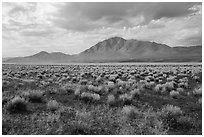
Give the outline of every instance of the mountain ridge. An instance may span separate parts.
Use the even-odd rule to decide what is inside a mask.
[[[202,46],[198,45],[199,46],[179,47],[171,47],[165,44],[147,41],[142,41],[134,39],[127,40],[123,38],[119,37],[113,37],[99,42],[93,46],[83,51],[78,54],[71,55],[60,52],[53,52],[49,53],[45,51],[42,51],[36,54],[29,56],[13,58],[7,60],[4,62],[11,63],[16,63],[23,62],[27,63],[38,62],[44,63],[43,62],[69,63],[67,62],[113,62],[124,62],[133,61],[138,62],[136,61],[143,62],[141,61],[148,62],[160,61],[162,62],[169,61],[173,61],[177,62],[178,60],[191,61],[199,62],[202,61]]]

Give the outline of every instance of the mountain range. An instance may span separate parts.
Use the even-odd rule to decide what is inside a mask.
[[[45,51],[42,51],[34,55],[23,57],[19,57],[13,58],[3,59],[3,62],[8,63],[58,63],[81,62],[202,62],[202,46],[179,47],[171,47],[167,45],[154,42],[146,41],[141,41],[134,39],[127,40],[120,37],[114,37],[107,39],[98,43],[90,48],[78,54],[72,55],[65,54],[60,52],[55,52],[49,53]]]

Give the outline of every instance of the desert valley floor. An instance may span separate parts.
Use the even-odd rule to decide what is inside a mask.
[[[157,135],[162,134],[202,134],[202,65],[190,63],[172,63],[164,64],[155,63],[127,64],[129,63],[113,64],[85,64],[47,65],[32,65],[2,64],[2,128],[3,134],[21,134],[31,134],[36,135],[40,134],[69,135],[89,135],[87,134],[96,135],[141,135],[145,134],[150,135],[155,134]]]

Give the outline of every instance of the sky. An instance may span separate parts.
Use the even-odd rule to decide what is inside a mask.
[[[159,3],[155,2],[149,3],[142,3],[137,2],[133,3],[120,2],[104,3],[106,2],[86,3],[79,2],[75,3],[67,2],[40,3],[32,2],[25,3],[3,2],[2,7],[2,57],[12,57],[33,55],[41,51],[54,52],[62,52],[68,54],[77,54],[93,46],[99,42],[109,38],[117,36],[127,39],[134,39],[146,41],[154,41],[154,42],[166,44],[172,47],[177,46],[189,46],[202,45],[202,3],[180,3],[176,2],[172,3]]]

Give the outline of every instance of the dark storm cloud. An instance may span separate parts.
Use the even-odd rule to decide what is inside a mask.
[[[97,27],[99,26],[95,24],[91,24],[91,22],[82,20],[77,18],[69,19],[65,20],[67,19],[57,18],[58,19],[54,18],[56,19],[52,19],[53,23],[57,26],[58,26],[62,28],[68,29],[74,31],[86,31],[91,30]]]
[[[131,18],[135,18],[138,16],[144,16],[145,20],[140,24],[148,24],[152,19],[156,20],[164,17],[168,18],[172,18],[186,16],[198,11],[194,10],[190,10],[189,8],[193,7],[195,5],[199,5],[202,3],[185,3],[181,2],[167,3],[130,3],[132,2],[126,3],[112,3],[114,2],[108,3],[104,2],[102,3],[66,3],[65,5],[61,5],[60,9],[57,15],[56,16],[63,18],[62,22],[61,23],[58,19],[57,24],[61,27],[63,27],[67,29],[74,29],[84,31],[89,30],[89,28],[84,30],[84,26],[88,23],[82,20],[84,19],[89,22],[92,22],[92,25],[95,24],[95,26],[90,28],[93,28],[101,26],[100,25],[108,26],[112,23],[121,22],[121,27],[124,26],[124,21],[126,21],[125,27],[131,27],[135,25],[135,24],[128,22],[127,19]],[[70,24],[69,22],[70,18],[71,17],[75,18],[75,21],[72,20]],[[97,25],[98,21],[102,21],[101,20],[105,21],[101,24]],[[63,21],[64,20],[69,20],[67,21]]]
[[[134,5],[130,3],[108,3],[102,2],[104,3],[100,3],[96,2],[98,3],[69,3],[64,6],[64,8],[62,8],[60,12],[62,16],[67,17],[68,14],[71,14],[77,16],[79,15],[87,18],[94,21],[97,20],[98,20],[104,17],[112,17],[110,16],[116,17],[120,17],[127,16],[128,14],[128,9],[130,9],[134,8]]]
[[[190,14],[194,12],[197,12],[195,11],[190,10],[188,9],[195,5],[200,3],[160,3],[154,7],[156,8],[151,10],[155,10],[155,13],[153,13],[153,19],[159,19],[163,17],[171,18],[172,17],[177,17],[184,16]],[[149,10],[152,12],[154,11]]]
[[[172,3],[134,3],[128,2],[130,3],[122,3],[118,2],[120,3],[73,3],[66,5],[62,11],[63,12],[67,14],[68,13],[75,14],[79,14],[84,16],[92,20],[96,20],[100,19],[104,17],[118,17],[116,18],[130,16],[128,17],[134,16],[140,14],[144,14],[145,16],[149,16],[153,19],[158,19],[164,17],[174,17],[183,16],[196,11],[192,11],[188,9],[196,4],[202,4],[200,3],[184,3],[180,2]]]
[[[110,23],[114,23],[119,22],[124,20],[120,17],[114,16],[108,16],[104,19]]]

